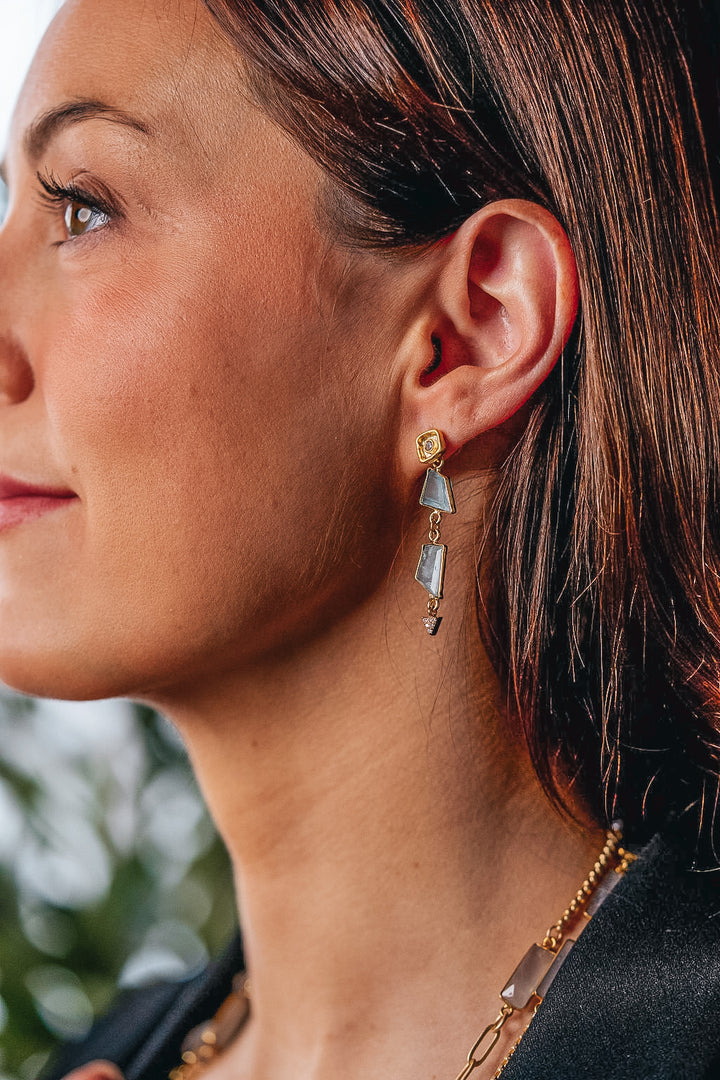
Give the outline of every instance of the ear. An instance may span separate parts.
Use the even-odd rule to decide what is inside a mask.
[[[405,342],[407,363],[403,383],[403,438],[412,453],[416,435],[434,427],[443,431],[449,454],[508,420],[530,398],[552,370],[572,330],[577,311],[578,295],[576,264],[567,236],[555,216],[539,205],[525,200],[504,200],[490,204],[474,214],[438,252],[437,270],[422,313]],[[412,467],[413,474],[422,468],[417,460]]]

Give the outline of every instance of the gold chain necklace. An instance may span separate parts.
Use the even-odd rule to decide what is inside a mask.
[[[497,1016],[481,1033],[469,1051],[466,1062],[455,1080],[468,1080],[471,1074],[488,1059],[500,1039],[502,1030],[511,1016],[534,1007],[523,1031],[510,1049],[494,1076],[499,1077],[517,1047],[551,984],[575,943],[573,939],[566,938],[566,931],[582,912],[589,920],[637,856],[621,847],[622,833],[619,826],[608,831],[605,844],[593,867],[558,921],[548,929],[542,942],[531,945],[500,993],[501,1007]],[[219,1055],[230,1046],[245,1025],[250,1011],[249,984],[244,974],[233,979],[233,989],[213,1018],[192,1030],[183,1043],[181,1064],[171,1071],[168,1080],[196,1080]]]

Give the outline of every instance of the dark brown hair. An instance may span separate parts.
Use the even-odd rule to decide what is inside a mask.
[[[720,307],[718,224],[714,192],[718,167],[718,9],[714,3],[648,0],[205,0],[248,63],[259,103],[322,165],[333,179],[339,225],[353,243],[384,249],[409,248],[445,237],[482,204],[505,196],[535,199],[554,212],[568,233],[578,264],[582,307],[571,343],[534,402],[528,429],[502,468],[488,548],[502,568],[492,594],[479,598],[492,626],[493,654],[524,727],[535,768],[556,803],[589,805],[598,820],[620,816],[638,839],[689,808],[698,817],[699,833],[712,841],[720,765]]]

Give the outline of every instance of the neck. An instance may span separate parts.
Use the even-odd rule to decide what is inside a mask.
[[[480,643],[469,600],[449,605],[439,637],[430,639],[421,628],[422,594],[414,582],[407,601],[392,602],[383,590],[323,640],[244,674],[182,695],[183,703],[165,702],[184,734],[209,806],[233,859],[253,1003],[253,1045],[267,1072],[290,1069],[296,1076],[324,1077],[341,1068],[346,1077],[371,1075],[370,1069],[398,1077],[455,1075],[478,1029],[497,1014],[499,990],[527,947],[562,913],[602,847],[602,831],[584,832],[559,818],[538,786],[525,749],[501,708],[497,682]]]

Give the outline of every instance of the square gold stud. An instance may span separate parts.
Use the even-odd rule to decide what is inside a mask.
[[[432,429],[421,434],[416,441],[416,447],[420,463],[427,464],[438,458],[445,451],[445,443],[441,432],[435,429]]]

